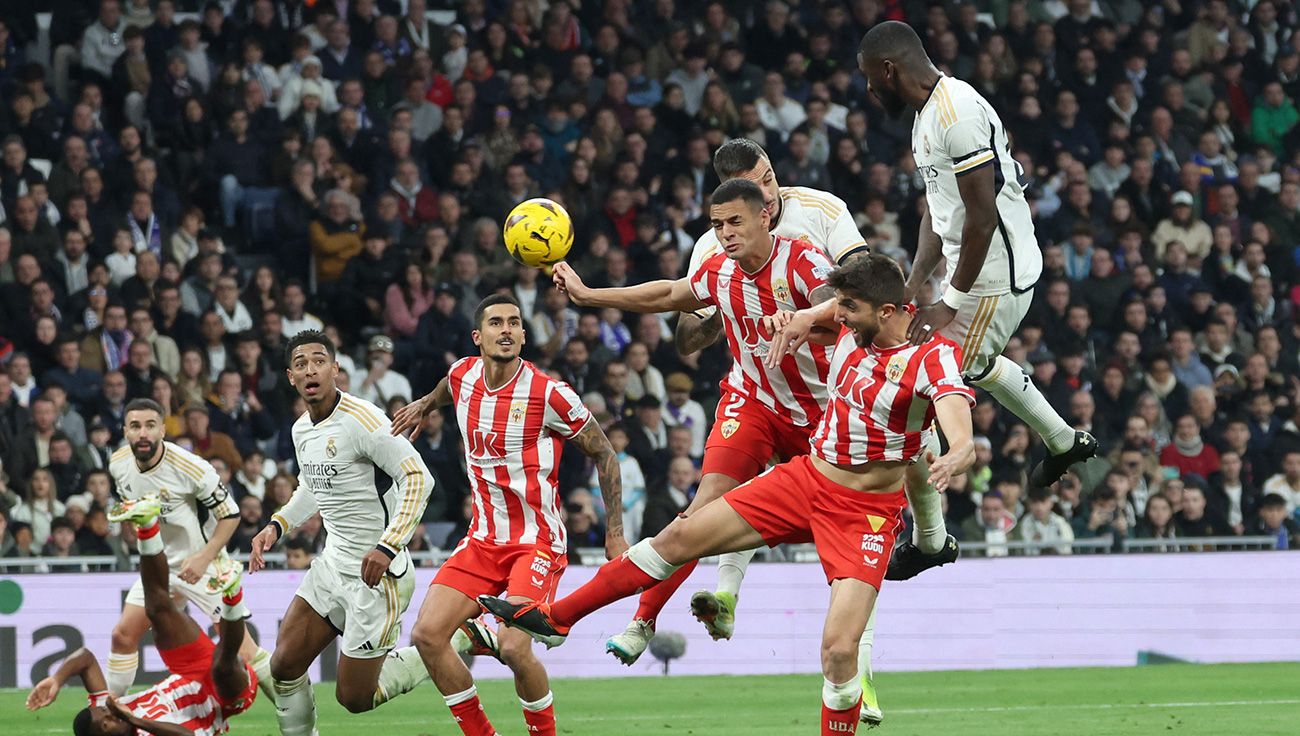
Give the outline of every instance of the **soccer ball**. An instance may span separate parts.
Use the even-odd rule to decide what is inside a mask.
[[[573,244],[574,234],[571,218],[562,206],[552,200],[544,198],[534,198],[520,203],[507,216],[503,229],[504,242],[510,255],[521,264],[536,268],[546,267],[563,260]]]

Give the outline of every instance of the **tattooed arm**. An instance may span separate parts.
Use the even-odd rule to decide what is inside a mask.
[[[607,515],[606,540],[605,544],[607,559],[614,560],[629,548],[624,536],[622,519],[621,478],[619,460],[604,432],[596,421],[590,420],[570,441],[595,462],[600,488]]]
[[[708,318],[702,318],[694,313],[682,313],[679,317],[674,336],[675,347],[681,355],[686,356],[713,345],[720,339],[723,329],[723,325],[720,313],[716,310]]]

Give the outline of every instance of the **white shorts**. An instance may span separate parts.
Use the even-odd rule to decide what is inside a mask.
[[[960,373],[969,381],[983,377],[996,359],[1002,353],[1009,339],[1018,329],[1031,305],[1034,293],[1032,289],[1021,294],[1009,293],[978,298],[970,306],[958,311],[952,322],[939,331],[940,335],[961,345],[963,360]]]
[[[173,572],[169,577],[169,588],[178,610],[185,611],[188,602],[195,605],[215,623],[219,620],[221,611],[221,592],[209,593],[206,588],[207,578],[217,573],[211,564],[197,584],[186,583]],[[138,606],[143,608],[146,604],[142,580],[137,577],[126,595],[125,604]]]
[[[391,569],[403,569],[401,577],[386,573],[375,588],[368,587],[357,574],[341,574],[336,565],[322,554],[314,559],[296,594],[306,602],[342,636],[342,654],[355,659],[366,659],[384,656],[396,646],[401,632],[401,617],[408,607],[414,591],[413,565],[403,551],[394,562]]]

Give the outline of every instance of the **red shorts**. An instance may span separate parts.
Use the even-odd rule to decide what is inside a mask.
[[[521,597],[540,602],[551,602],[554,598],[559,581],[567,565],[567,556],[534,545],[520,544],[496,544],[466,537],[457,547],[440,569],[430,585],[442,585],[455,589],[475,601],[480,595],[497,596],[504,592],[509,597]]]
[[[815,542],[828,582],[843,578],[862,580],[879,590],[898,534],[902,527],[902,511],[906,505],[906,496],[901,488],[893,493],[870,493],[858,491],[830,481],[813,467],[811,458],[803,456],[777,466],[724,495],[723,499],[760,534],[768,545]]]
[[[199,637],[190,643],[175,648],[158,650],[164,663],[171,673],[200,683],[204,693],[210,695],[220,704],[224,716],[228,718],[242,713],[250,708],[256,697],[258,689],[258,680],[252,669],[245,664],[248,681],[247,687],[234,699],[223,699],[213,680],[211,670],[216,646],[207,635],[200,633]]]
[[[725,388],[715,413],[715,422],[707,440],[701,474],[720,473],[741,482],[752,479],[760,473],[774,456],[783,461],[809,453],[812,427],[798,427],[784,420],[769,408]]]

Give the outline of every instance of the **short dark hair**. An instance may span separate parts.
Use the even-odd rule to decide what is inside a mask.
[[[1261,499],[1259,506],[1260,510],[1268,508],[1286,508],[1286,502],[1284,497],[1276,493],[1268,493]]]
[[[286,551],[291,550],[299,550],[309,554],[311,554],[311,546],[305,538],[301,537],[291,537],[286,541],[285,546]]]
[[[336,347],[330,338],[322,332],[317,330],[303,330],[289,340],[285,348],[285,359],[287,363],[292,362],[293,353],[298,347],[311,344],[320,344],[324,346],[326,351],[332,360],[336,358]]]
[[[851,258],[832,272],[827,280],[829,286],[855,299],[878,307],[890,304],[900,306],[904,303],[905,282],[901,269],[895,260],[880,254],[868,253]]]
[[[156,413],[161,417],[165,417],[166,414],[162,406],[157,402],[150,398],[137,398],[128,402],[123,413],[123,417],[134,411],[151,411]]]
[[[754,208],[759,209],[765,207],[766,201],[763,191],[756,183],[744,178],[734,178],[726,181],[716,188],[711,199],[711,205],[718,205],[740,200]]]
[[[90,707],[86,707],[79,711],[74,718],[72,728],[74,736],[98,736],[98,730],[95,726]]]
[[[473,317],[474,329],[481,329],[483,321],[485,317],[486,310],[490,307],[503,304],[507,304],[519,308],[519,304],[512,296],[505,294],[492,294],[481,301],[475,309]]]
[[[770,159],[767,153],[758,143],[746,138],[735,138],[720,146],[714,154],[713,164],[718,177],[725,181],[731,179],[754,169],[762,159]]]

